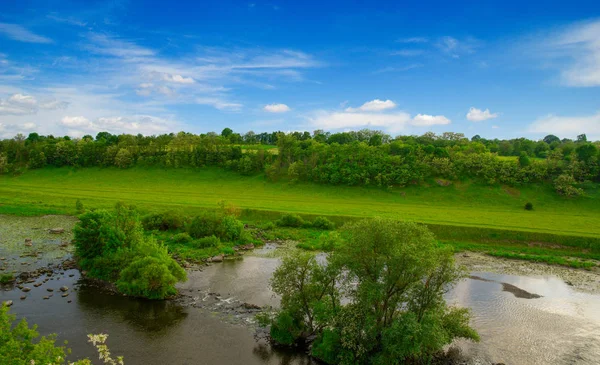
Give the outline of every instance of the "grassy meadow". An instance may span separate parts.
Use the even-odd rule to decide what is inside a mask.
[[[439,186],[433,182],[428,186],[415,186],[390,190],[372,188],[320,185],[304,183],[295,184],[267,182],[262,175],[247,177],[219,169],[190,170],[186,169],[133,168],[127,170],[90,168],[86,169],[49,168],[29,171],[17,177],[0,176],[0,213],[26,215],[57,213],[73,214],[75,209],[75,200],[80,199],[87,207],[112,207],[117,200],[135,204],[143,210],[154,211],[176,208],[190,214],[204,208],[213,208],[222,200],[248,210],[349,217],[362,217],[377,216],[398,218],[439,225],[461,226],[579,236],[600,237],[600,194],[596,191],[577,199],[566,199],[556,194],[550,186],[528,186],[521,189],[464,183],[455,183],[449,186]],[[526,211],[522,208],[526,202],[533,202],[534,211]]]
[[[451,245],[458,251],[478,251],[505,258],[516,258],[587,269],[595,267],[600,257],[600,197],[596,189],[589,189],[586,196],[575,199],[567,199],[556,194],[550,186],[529,186],[522,188],[511,188],[504,186],[489,186],[465,182],[455,182],[448,186],[440,186],[433,181],[429,184],[389,190],[363,187],[331,186],[304,183],[268,182],[263,175],[246,176],[216,168],[197,170],[185,169],[134,168],[125,170],[113,168],[99,169],[46,168],[28,171],[22,175],[14,177],[0,176],[0,213],[26,216],[49,214],[75,214],[75,203],[79,198],[87,208],[112,208],[117,201],[134,204],[143,212],[157,212],[176,209],[189,217],[208,208],[214,209],[223,201],[241,208],[243,221],[259,227],[265,222],[277,220],[284,213],[300,214],[308,220],[320,215],[326,216],[339,226],[347,221],[363,217],[378,216],[411,220],[427,224],[442,243]],[[321,232],[311,229],[278,228],[265,230],[258,228],[263,238],[295,240],[302,249],[321,250]],[[216,254],[215,250],[190,250],[184,245],[174,245],[175,252],[191,259],[198,259]],[[523,209],[525,202],[532,202],[535,210],[527,211]],[[165,233],[161,240],[169,242],[170,233]]]

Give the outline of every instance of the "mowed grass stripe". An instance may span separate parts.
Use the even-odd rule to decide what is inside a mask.
[[[47,206],[71,209],[75,199],[93,200],[104,206],[110,205],[119,200],[134,202],[149,209],[156,209],[160,206],[201,207],[215,207],[218,201],[224,200],[246,208],[261,210],[348,216],[390,216],[430,223],[467,226],[512,229],[592,236],[600,235],[600,211],[593,209],[593,204],[582,204],[582,209],[573,209],[573,202],[563,202],[540,191],[542,209],[532,212],[524,212],[519,199],[486,187],[471,186],[462,190],[458,188],[407,188],[404,196],[399,192],[388,192],[374,189],[322,186],[311,184],[293,186],[283,183],[266,183],[263,177],[243,177],[224,171],[211,169],[193,170],[134,169],[125,171],[113,169],[83,169],[76,171],[65,169],[46,169],[29,172],[16,178],[0,177],[0,202],[8,206],[19,195],[26,200],[40,202]]]

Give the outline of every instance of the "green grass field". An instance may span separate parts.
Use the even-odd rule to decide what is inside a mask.
[[[298,213],[308,218],[324,214],[340,225],[346,221],[361,217],[382,216],[426,223],[440,240],[460,250],[479,251],[502,257],[515,258],[559,264],[574,267],[587,267],[580,260],[600,260],[600,196],[596,187],[589,189],[586,196],[575,199],[566,199],[558,195],[548,186],[530,186],[519,189],[462,182],[443,187],[431,182],[428,186],[414,186],[400,189],[386,190],[371,188],[266,182],[263,175],[246,177],[225,170],[208,168],[200,170],[184,169],[133,168],[128,170],[91,168],[87,169],[47,169],[29,171],[18,177],[0,176],[0,214],[30,215],[51,214],[75,214],[75,203],[78,198],[89,208],[112,208],[117,200],[134,204],[143,211],[156,211],[176,209],[189,216],[207,208],[216,208],[221,200],[243,208],[242,220],[255,223],[278,219],[282,212]],[[287,231],[278,230],[276,235],[299,241],[303,248],[318,249],[318,235],[295,230]],[[534,211],[526,211],[522,208],[526,202],[533,202]]]
[[[263,176],[245,177],[219,169],[148,169],[136,168],[127,170],[90,168],[78,170],[64,168],[33,170],[17,177],[0,176],[0,213],[28,215],[51,213],[73,213],[76,199],[81,199],[87,207],[112,207],[116,201],[125,201],[147,210],[157,210],[175,208],[191,213],[203,208],[214,208],[222,199],[246,209],[353,217],[375,216],[392,217],[434,224],[479,227],[579,236],[600,237],[600,201],[598,192],[588,192],[589,196],[576,199],[566,199],[555,194],[549,186],[531,186],[520,189],[486,186],[464,183],[444,187],[433,184],[427,187],[411,187],[389,191],[373,188],[277,183],[267,182]],[[533,203],[535,211],[525,211],[522,206],[529,201]]]

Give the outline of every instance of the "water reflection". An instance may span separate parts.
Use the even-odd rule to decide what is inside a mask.
[[[600,296],[575,292],[561,280],[554,277],[530,277],[484,273],[472,273],[476,278],[463,280],[447,296],[447,300],[458,305],[471,308],[473,315],[473,324],[480,334],[482,341],[477,344],[459,342],[464,352],[469,356],[509,364],[597,364],[600,357]],[[522,293],[539,294],[540,298],[530,299],[522,298]],[[507,293],[506,286],[512,288]]]
[[[158,302],[134,299],[109,294],[84,282],[78,284],[79,276],[76,271],[67,271],[28,293],[26,301],[18,299],[24,294],[16,289],[0,292],[0,300],[14,300],[12,311],[20,317],[27,317],[30,323],[37,323],[42,334],[57,332],[60,340],[68,340],[74,356],[96,358],[94,349],[85,342],[87,333],[108,333],[112,354],[125,355],[127,365],[172,364],[257,364],[306,365],[313,364],[305,354],[274,349],[264,342],[255,342],[251,328],[226,323],[217,315],[193,307],[187,308],[172,302]],[[508,364],[597,364],[600,357],[600,296],[576,292],[557,277],[530,277],[473,272],[474,279],[462,280],[446,297],[448,302],[472,309],[474,326],[479,332],[483,341],[476,344],[464,342],[458,343],[467,356],[478,359],[478,363],[502,362]],[[268,288],[269,278],[279,263],[278,259],[247,256],[242,260],[213,265],[200,272],[190,273],[188,282],[180,287],[184,291],[211,290],[243,301],[260,305],[276,305],[278,300]],[[57,289],[64,284],[69,287],[69,296],[63,299]],[[48,288],[54,288],[54,296],[45,301]],[[541,297],[533,299],[522,298],[522,292]]]
[[[112,316],[116,316],[118,321],[126,323],[142,333],[152,333],[168,331],[169,327],[175,326],[187,317],[187,312],[179,305],[170,301],[153,301],[141,299],[134,299],[108,293],[92,285],[87,285],[84,281],[77,293],[77,299],[80,310],[86,312],[109,314]]]

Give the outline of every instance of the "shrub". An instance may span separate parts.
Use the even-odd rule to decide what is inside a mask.
[[[173,236],[171,240],[176,243],[188,243],[194,240],[193,239],[188,233],[182,232],[184,233],[175,234],[177,235]]]
[[[149,214],[143,217],[142,222],[143,225],[146,230],[161,230],[159,231],[175,230],[183,228],[185,220],[182,214],[178,212],[174,211],[165,211],[167,212]]]
[[[521,153],[518,160],[521,167],[526,167],[530,165],[531,163],[531,162],[527,153],[525,152],[521,152]]]
[[[190,236],[197,239],[214,235],[222,240],[231,242],[240,238],[244,227],[243,223],[238,220],[233,216],[227,215],[221,215],[214,212],[206,212],[196,217],[186,226],[186,230]]]
[[[337,232],[333,232],[325,233],[320,235],[319,238],[319,244],[322,250],[327,251],[332,251],[340,245],[342,241],[341,235]]]
[[[217,247],[220,243],[220,239],[213,235],[209,236],[198,239],[194,241],[193,242],[194,246],[198,248],[202,248]]]
[[[118,152],[115,157],[115,166],[125,169],[129,167],[133,164],[133,159],[131,154],[128,149],[121,148]]]
[[[219,230],[219,236],[220,238],[230,242],[239,239],[241,236],[244,228],[244,224],[232,216],[224,216],[221,220]]]
[[[85,212],[85,208],[83,202],[82,204],[81,200],[77,199],[76,203],[75,205],[77,214],[83,214]]]
[[[554,186],[557,192],[562,195],[569,197],[574,197],[579,196],[583,194],[583,190],[575,187],[574,185],[576,182],[572,175],[562,174],[556,178],[554,182]]]
[[[215,213],[211,212],[204,212],[204,213],[193,218],[186,226],[186,230],[188,234],[194,238],[200,238],[209,236],[214,235],[218,231],[220,224],[220,219]]]
[[[235,254],[235,250],[231,247],[223,247],[221,250],[222,253],[226,255],[233,255]]]
[[[285,214],[276,222],[278,226],[287,227],[292,227],[297,228],[303,226],[305,223],[303,219],[298,215],[294,214]]]
[[[79,258],[84,260],[83,268],[85,269],[85,260],[90,260],[116,250],[121,244],[122,232],[118,232],[112,223],[114,219],[113,215],[104,210],[98,210],[85,213],[79,217],[80,220],[73,230],[74,234],[74,243],[76,250],[76,254]]]
[[[87,212],[80,216],[80,222],[74,227],[76,255],[80,258],[79,263],[82,269],[88,270],[91,277],[109,281],[116,282],[118,290],[127,295],[140,296],[152,299],[161,299],[176,292],[174,285],[177,281],[185,280],[185,271],[169,255],[166,248],[158,244],[152,236],[144,237],[142,225],[139,216],[133,207],[118,203],[114,213],[102,210]]]
[[[260,227],[265,230],[270,230],[274,229],[276,225],[271,221],[269,221],[265,223]]]
[[[140,257],[134,261],[125,269],[121,273],[120,278],[116,283],[118,290],[124,294],[152,299],[163,299],[178,292],[173,285],[185,275],[185,273],[181,274],[177,270],[174,272],[170,270],[169,263],[156,257],[148,256],[146,257]],[[182,270],[179,266],[179,270]]]
[[[335,229],[335,223],[334,223],[325,217],[319,216],[314,219],[312,223],[312,227],[325,230],[331,230]]]
[[[529,211],[533,210],[533,204],[531,202],[527,202],[524,207],[524,209]]]

